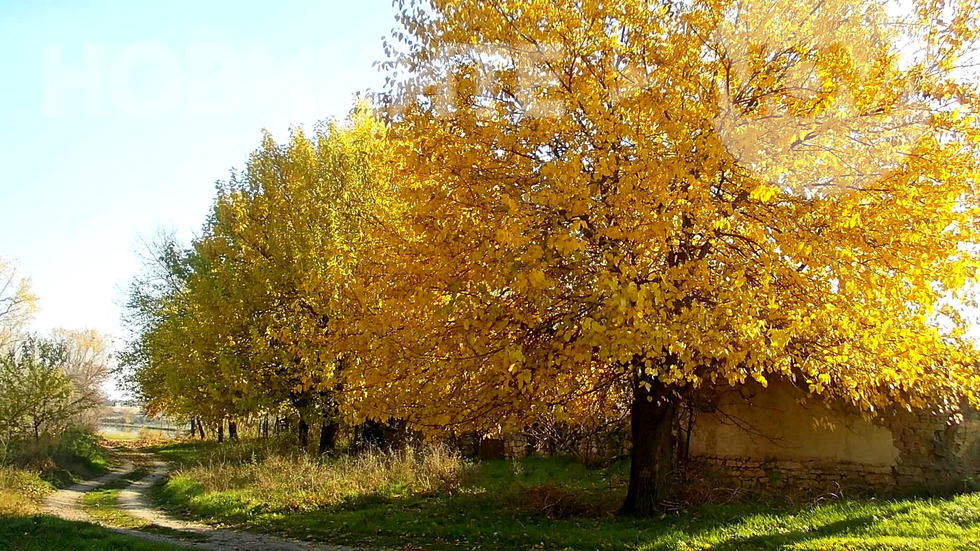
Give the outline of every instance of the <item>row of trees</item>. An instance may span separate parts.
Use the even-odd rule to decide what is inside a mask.
[[[327,124],[279,144],[267,135],[243,171],[221,186],[203,233],[188,250],[167,239],[150,256],[149,271],[133,284],[128,317],[134,334],[125,357],[136,388],[156,410],[213,421],[278,411],[296,414],[301,441],[318,419],[327,450],[340,422],[399,420],[426,433],[511,431],[543,420],[590,425],[628,415],[632,425],[632,466],[626,512],[650,513],[669,489],[678,404],[705,399],[721,389],[780,380],[873,415],[891,407],[950,409],[978,395],[977,352],[959,308],[971,302],[978,266],[978,97],[965,75],[978,27],[972,0],[939,3],[923,0],[898,19],[883,2],[826,0],[818,2],[699,1],[407,0],[398,2],[400,27],[387,45],[389,85],[372,106],[358,105],[347,122]]]
[[[26,328],[36,307],[36,296],[31,292],[28,278],[20,277],[13,265],[0,259],[0,451],[6,452],[8,445],[24,439],[39,440],[45,436],[58,435],[70,425],[91,425],[96,408],[104,403],[103,385],[109,376],[109,352],[105,340],[95,331],[57,330],[47,337],[27,333]]]

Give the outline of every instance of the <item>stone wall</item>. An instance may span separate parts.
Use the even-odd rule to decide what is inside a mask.
[[[775,384],[767,388],[749,386],[726,402],[723,398],[715,411],[698,412],[690,444],[691,472],[708,473],[728,483],[745,488],[762,487],[774,490],[793,488],[819,494],[847,490],[891,491],[909,489],[962,487],[965,480],[976,475],[980,467],[980,417],[973,411],[965,418],[953,418],[925,413],[895,413],[882,420],[872,422],[845,407],[830,407],[788,384]]]
[[[980,416],[976,411],[968,410],[964,416],[941,416],[923,412],[894,414],[885,422],[892,434],[897,448],[900,452],[893,469],[896,486],[909,488],[922,487],[934,488],[955,487],[970,477],[975,477],[980,471]]]
[[[732,493],[761,491],[774,494],[802,493],[808,495],[865,493],[871,491],[894,488],[894,479],[891,467],[841,461],[831,461],[816,459],[784,460],[702,456],[695,456],[687,467],[692,478],[711,484],[715,493],[728,491]]]
[[[751,383],[714,402],[713,406],[697,412],[688,452],[690,459],[686,467],[688,479],[711,479],[718,488],[736,491],[760,489],[772,492],[799,490],[808,495],[961,488],[968,482],[980,483],[980,413],[972,411],[960,417],[941,416],[925,412],[898,412],[873,422],[845,406],[831,407],[787,383],[773,383],[767,388]],[[531,454],[555,453],[537,439],[518,432],[497,439],[472,436],[460,439],[459,446],[470,456],[519,458]],[[625,440],[611,445],[604,439],[593,438],[578,442],[574,450],[562,449],[563,453],[575,453],[585,460],[619,456],[628,453],[628,429],[621,427]]]

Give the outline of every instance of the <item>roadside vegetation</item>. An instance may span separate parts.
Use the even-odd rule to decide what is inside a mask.
[[[297,538],[340,544],[415,549],[514,549],[771,550],[779,549],[841,551],[883,550],[902,551],[968,550],[980,546],[980,494],[895,500],[840,499],[796,504],[755,502],[705,505],[651,519],[626,518],[615,514],[627,489],[628,462],[622,461],[591,469],[567,457],[533,457],[522,460],[465,460],[440,448],[385,452],[366,452],[358,456],[317,459],[300,453],[279,451],[272,445],[248,441],[239,443],[172,443],[153,450],[177,465],[169,481],[157,490],[156,498],[160,506],[184,517]]]
[[[108,458],[91,434],[74,430],[60,437],[21,451],[16,457],[16,464],[0,465],[0,550],[21,551],[57,551],[69,549],[83,551],[172,551],[180,548],[163,544],[153,543],[122,535],[89,523],[68,521],[42,513],[42,500],[56,489],[101,473],[108,464]]]
[[[104,340],[94,331],[56,330],[50,337],[27,333],[25,329],[35,309],[36,298],[30,290],[29,280],[20,276],[14,267],[0,258],[0,550],[33,551],[75,550],[80,551],[161,551],[179,549],[172,546],[147,542],[117,533],[90,523],[67,521],[44,513],[42,503],[45,497],[60,488],[103,474],[110,465],[110,457],[91,430],[103,400],[102,387],[109,373],[109,354]]]

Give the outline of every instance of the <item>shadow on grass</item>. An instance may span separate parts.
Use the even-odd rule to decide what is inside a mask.
[[[795,530],[772,534],[763,534],[747,536],[735,537],[710,547],[711,551],[747,551],[781,549],[789,548],[795,544],[801,543],[812,540],[858,535],[868,528],[878,520],[874,515],[864,515],[842,520],[805,530]],[[720,527],[713,527],[705,531],[709,531]],[[902,512],[909,510],[905,508]]]
[[[812,513],[807,510],[776,511],[756,506],[730,506],[699,509],[681,515],[650,519],[637,519],[612,516],[551,519],[539,515],[510,513],[502,502],[488,503],[487,496],[475,495],[404,497],[371,496],[311,511],[279,511],[256,515],[244,523],[260,531],[332,543],[388,547],[414,546],[436,550],[481,548],[487,550],[546,549],[674,551],[693,549],[719,551],[758,551],[792,549],[812,551],[939,551],[974,548],[943,536],[904,537],[882,534],[876,527],[882,519],[882,511],[855,511],[845,518],[805,518]],[[883,513],[892,518],[912,512],[911,506],[902,506]]]
[[[209,453],[219,449],[220,444],[210,441],[184,441],[180,442],[169,442],[164,444],[144,447],[144,450],[158,455],[176,467],[192,465],[198,462],[203,457]]]
[[[40,515],[25,517],[0,515],[0,551],[59,551],[66,550],[89,551],[175,551],[187,548],[147,541],[117,533],[89,523],[69,521],[52,516]]]

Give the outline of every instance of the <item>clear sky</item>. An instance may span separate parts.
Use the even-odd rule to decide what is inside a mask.
[[[384,81],[371,64],[382,58],[382,38],[394,25],[394,11],[389,0],[171,1],[166,2],[37,0],[29,2],[0,0],[0,235],[0,257],[11,258],[30,279],[41,300],[35,328],[92,328],[120,337],[120,306],[128,279],[140,268],[136,248],[159,229],[173,229],[186,241],[198,232],[205,218],[217,179],[225,179],[232,167],[241,167],[265,128],[284,139],[291,125],[308,125],[327,117],[344,117],[356,92],[379,87]]]

